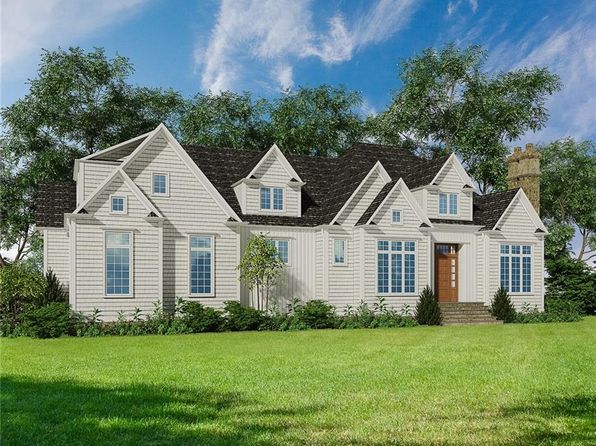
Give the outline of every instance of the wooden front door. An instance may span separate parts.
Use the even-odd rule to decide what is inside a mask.
[[[450,244],[435,244],[435,291],[439,302],[458,302],[458,245]]]

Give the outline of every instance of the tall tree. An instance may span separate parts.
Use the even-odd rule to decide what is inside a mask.
[[[134,69],[127,58],[119,56],[109,59],[101,48],[86,52],[80,48],[71,48],[67,50],[43,51],[37,77],[29,81],[30,89],[26,96],[0,111],[3,127],[0,143],[1,172],[0,191],[2,218],[0,224],[0,248],[5,249],[17,246],[16,261],[22,259],[30,248],[38,245],[35,241],[33,208],[36,186],[40,180],[68,180],[72,172],[72,163],[74,159],[154,129],[161,122],[170,122],[176,118],[182,104],[181,96],[174,91],[134,86],[128,80]],[[0,264],[5,264],[8,260],[1,258]]]
[[[365,129],[363,121],[357,110],[362,104],[362,98],[359,92],[349,91],[342,86],[336,88],[328,85],[322,85],[315,88],[300,88],[294,92],[288,92],[274,101],[271,107],[271,136],[281,149],[292,153],[322,155],[334,155],[341,154],[355,142],[359,141],[363,138]]]
[[[503,161],[508,151],[504,144],[520,137],[528,130],[536,131],[544,126],[548,118],[545,102],[547,97],[560,89],[559,77],[543,68],[522,69],[490,75],[483,70],[487,54],[480,46],[470,46],[462,50],[452,43],[439,50],[427,49],[421,54],[401,63],[400,76],[403,86],[394,96],[392,102],[386,111],[371,119],[370,124],[374,135],[382,142],[401,144],[405,141],[421,150],[441,148],[459,155],[482,192],[504,187],[506,170]]]
[[[541,210],[551,233],[547,240],[547,249],[556,252],[568,247],[572,237],[576,230],[580,237],[580,246],[578,252],[574,253],[578,260],[588,261],[596,257],[596,207],[594,203],[596,196],[596,144],[592,141],[577,142],[569,138],[553,142],[546,146],[540,148],[541,156]]]

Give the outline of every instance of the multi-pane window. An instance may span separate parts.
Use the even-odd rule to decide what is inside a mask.
[[[393,209],[392,212],[392,223],[395,224],[401,224],[402,222],[402,211],[400,210]]]
[[[190,294],[195,295],[213,295],[213,237],[209,236],[190,236],[189,240],[190,248]]]
[[[452,193],[448,194],[446,193],[439,193],[439,215],[458,215],[458,193]]]
[[[105,292],[107,296],[127,295],[131,295],[131,284],[130,280],[131,274],[131,261],[132,233],[128,232],[117,232],[107,231],[105,234]]]
[[[505,290],[512,293],[527,292],[531,292],[532,262],[531,250],[531,245],[514,245],[502,244],[500,248],[500,286]]]
[[[160,196],[169,196],[169,174],[153,173],[152,176],[152,194]]]
[[[110,197],[110,209],[111,213],[126,213],[127,209],[127,201],[125,196],[116,196],[114,195]]]
[[[347,243],[345,239],[335,239],[333,242],[333,263],[336,265],[347,265],[346,252],[346,245]]]
[[[277,211],[284,209],[284,192],[283,188],[260,187],[260,206],[261,210],[270,210],[272,209]]]
[[[268,239],[267,241],[277,249],[278,254],[280,258],[285,264],[289,264],[289,241],[284,239]]]
[[[415,293],[416,271],[416,243],[413,241],[397,241],[379,240],[377,243],[377,293],[386,294]]]

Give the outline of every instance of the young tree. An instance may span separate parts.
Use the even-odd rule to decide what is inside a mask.
[[[560,254],[568,250],[572,237],[576,231],[581,238],[580,248],[576,255],[578,261],[588,261],[596,257],[596,208],[594,201],[596,194],[596,144],[591,141],[577,142],[569,138],[553,142],[545,147],[539,148],[541,155],[541,210],[551,233],[547,238],[547,253],[555,254],[557,249]]]
[[[431,288],[427,285],[422,291],[416,306],[415,313],[415,317],[418,323],[422,325],[440,325],[442,321],[442,313],[437,299]]]
[[[538,131],[546,124],[548,113],[545,104],[547,97],[560,89],[559,77],[544,68],[535,67],[490,75],[482,70],[487,54],[480,46],[471,46],[462,50],[452,43],[439,50],[427,49],[421,54],[401,63],[400,76],[403,86],[395,95],[388,109],[369,121],[373,134],[382,142],[399,144],[405,141],[423,151],[439,147],[458,154],[483,193],[495,188],[504,187],[506,171],[504,160],[508,152],[505,143],[520,137],[528,130]]]
[[[514,321],[516,316],[516,311],[510,299],[509,295],[505,289],[499,287],[495,294],[491,303],[490,311],[492,315],[498,319],[504,322],[509,323]]]
[[[78,47],[66,50],[46,51],[42,53],[37,77],[29,81],[30,89],[27,95],[0,111],[3,127],[0,143],[1,174],[0,191],[1,204],[0,247],[7,249],[17,245],[16,262],[25,257],[31,248],[37,246],[33,232],[34,217],[33,212],[34,196],[38,182],[42,180],[69,180],[72,173],[72,164],[74,159],[154,129],[161,122],[168,122],[176,117],[182,103],[180,95],[174,91],[138,87],[126,82],[134,70],[128,59],[120,56],[108,59],[102,48],[87,52]],[[4,265],[8,261],[1,259],[0,264]]]
[[[271,292],[273,288],[278,282],[284,267],[284,264],[279,255],[277,248],[263,235],[259,234],[251,237],[248,242],[241,259],[240,263],[237,268],[240,272],[240,279],[252,290],[256,290],[257,309],[268,309],[270,304]]]

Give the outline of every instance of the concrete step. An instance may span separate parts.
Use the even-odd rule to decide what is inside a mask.
[[[488,307],[483,302],[447,302],[439,304],[440,306],[443,318],[443,325],[458,325],[481,324],[501,324],[503,321],[499,321],[491,315]]]
[[[443,321],[443,325],[472,325],[483,324],[481,325],[488,324],[503,324],[503,321],[502,321],[494,319],[493,320],[479,321]]]

